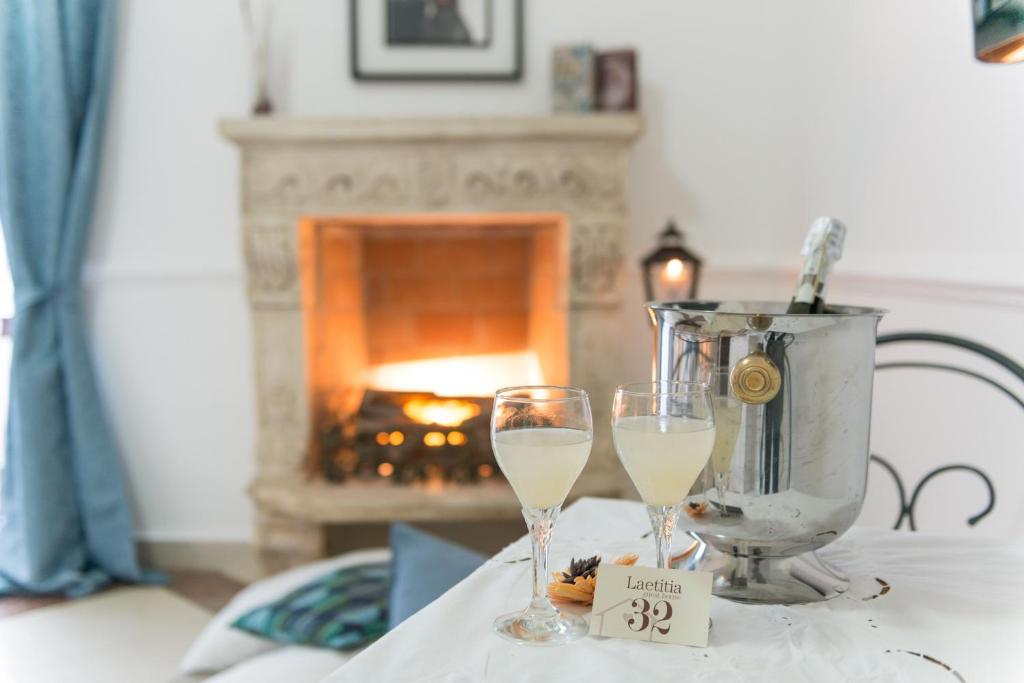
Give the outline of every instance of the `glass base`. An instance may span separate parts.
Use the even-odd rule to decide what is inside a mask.
[[[494,621],[494,631],[502,637],[517,644],[538,645],[557,645],[573,641],[587,635],[589,630],[587,622],[579,617],[558,612],[551,616],[539,619],[528,617],[526,611],[503,615]]]

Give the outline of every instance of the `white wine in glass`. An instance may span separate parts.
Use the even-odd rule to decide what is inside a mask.
[[[527,428],[508,430],[495,435],[495,453],[500,467],[513,488],[522,505],[527,508],[540,509],[561,505],[587,462],[593,437],[582,430],[563,428]]]
[[[715,423],[710,389],[704,384],[668,381],[624,385],[617,388],[613,405],[612,427],[614,443],[619,458],[647,506],[655,537],[658,568],[668,568],[672,534],[681,504],[706,464],[715,445]]]
[[[707,462],[709,453],[715,442],[715,429],[705,421],[673,416],[642,415],[625,417],[617,421],[613,428],[613,436],[620,459],[646,504],[658,506],[671,506],[680,503]]]
[[[491,424],[491,440],[497,462],[519,499],[532,542],[533,556],[533,596],[529,606],[523,611],[501,616],[495,621],[494,628],[499,635],[518,643],[545,645],[562,643],[584,636],[587,631],[586,622],[576,616],[560,614],[547,596],[548,572],[547,568],[548,548],[555,521],[569,492],[585,465],[591,449],[593,430],[589,401],[586,392],[575,388],[550,386],[525,386],[502,389],[496,393]]]
[[[717,501],[721,514],[727,514],[727,508],[725,500],[726,491],[731,473],[731,460],[738,438],[742,415],[742,403],[737,399],[727,396],[718,395],[714,398],[715,421],[715,444],[710,457],[711,465],[717,496]]]

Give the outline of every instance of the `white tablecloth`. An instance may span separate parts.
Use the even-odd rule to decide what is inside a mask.
[[[525,607],[530,596],[530,562],[506,563],[530,555],[526,537],[507,547],[469,577],[328,677],[324,683],[399,681],[467,683],[485,681],[815,681],[933,681],[978,683],[1024,680],[1024,544],[1019,540],[1000,542],[988,539],[856,528],[820,552],[852,577],[851,591],[826,603],[792,606],[750,606],[713,598],[708,649],[589,637],[564,646],[547,648],[520,646],[502,640],[490,630],[495,616]],[[551,551],[551,570],[565,568],[570,558],[598,554],[610,559],[625,552],[639,552],[641,564],[653,564],[653,540],[640,538],[650,528],[647,516],[640,503],[584,498],[565,511],[557,524]],[[882,596],[877,578],[892,587]]]

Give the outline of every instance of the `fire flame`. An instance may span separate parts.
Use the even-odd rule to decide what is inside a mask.
[[[418,423],[428,425],[434,424],[447,427],[457,427],[467,420],[480,415],[481,409],[478,404],[460,399],[439,399],[419,398],[407,401],[403,406],[403,411],[406,416]]]
[[[366,380],[367,386],[376,389],[390,391],[432,392],[436,395],[448,397],[476,396],[481,397],[492,396],[495,390],[502,387],[524,384],[544,384],[544,379],[538,355],[532,351],[449,357],[383,364],[369,368]]]

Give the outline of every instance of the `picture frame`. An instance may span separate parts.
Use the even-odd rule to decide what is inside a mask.
[[[588,44],[556,45],[552,52],[552,107],[555,112],[588,112],[594,110],[595,86],[595,50]]]
[[[637,78],[637,55],[634,49],[623,49],[598,53],[595,60],[596,80],[596,108],[601,111],[636,111],[638,104],[639,84]]]
[[[523,76],[523,0],[350,0],[350,57],[352,78],[359,81],[516,81]]]

